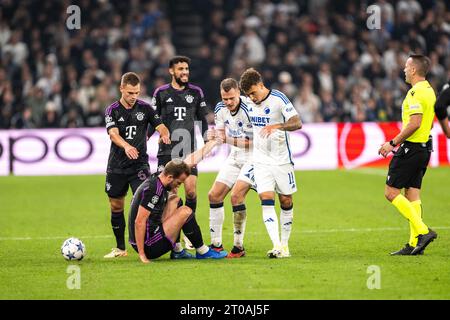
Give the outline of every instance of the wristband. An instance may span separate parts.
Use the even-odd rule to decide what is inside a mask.
[[[389,143],[392,147],[396,147],[397,146],[392,139],[391,141],[390,139]]]

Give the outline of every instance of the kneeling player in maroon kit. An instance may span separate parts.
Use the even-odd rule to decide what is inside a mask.
[[[151,259],[155,259],[168,252],[173,248],[181,230],[191,242],[197,251],[196,256],[197,260],[209,258],[218,259],[228,256],[226,251],[216,252],[204,244],[200,228],[197,223],[192,209],[186,206],[177,207],[180,198],[176,194],[177,189],[186,179],[190,174],[191,168],[203,159],[214,147],[219,142],[210,140],[205,146],[190,155],[183,161],[179,159],[172,160],[166,164],[162,172],[154,174],[144,181],[134,194],[129,215],[129,242],[138,253],[142,263],[148,263]]]

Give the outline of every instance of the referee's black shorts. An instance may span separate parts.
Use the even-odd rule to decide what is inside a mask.
[[[406,188],[410,188],[410,187],[419,189],[421,188],[422,180],[426,172],[430,158],[432,149],[431,139],[426,143],[414,143],[406,141],[399,148],[392,159],[389,165],[389,169],[386,181],[386,185],[399,189]]]

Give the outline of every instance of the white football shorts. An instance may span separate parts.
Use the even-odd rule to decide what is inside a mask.
[[[243,181],[249,184],[256,189],[255,183],[254,179],[253,168],[252,164],[248,162],[244,164],[238,162],[233,158],[228,158],[225,163],[220,170],[215,180],[222,183],[226,185],[231,189],[237,180]]]
[[[291,195],[297,191],[294,168],[292,164],[274,165],[268,165],[264,164],[254,163],[254,176],[257,188],[258,195],[259,194],[270,191],[285,195]]]

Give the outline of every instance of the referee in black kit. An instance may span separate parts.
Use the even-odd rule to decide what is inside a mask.
[[[147,151],[147,129],[149,125],[160,133],[162,143],[170,144],[170,135],[168,130],[151,106],[138,98],[140,91],[140,80],[136,73],[129,72],[122,75],[120,86],[121,98],[109,106],[105,112],[105,118],[106,128],[112,142],[108,161],[105,191],[109,198],[111,213],[111,224],[116,240],[117,246],[103,258],[113,258],[127,256],[125,244],[125,232],[124,201],[129,185],[134,193],[141,184],[150,174]]]
[[[154,91],[152,101],[156,110],[162,121],[170,131],[171,144],[160,143],[158,153],[158,171],[161,171],[167,163],[176,158],[184,159],[189,154],[196,150],[195,129],[195,120],[201,121],[201,131],[203,138],[208,128],[208,124],[206,118],[208,111],[203,91],[200,87],[189,83],[190,67],[191,59],[185,56],[175,56],[169,62],[169,72],[171,76],[171,82],[159,87]],[[195,214],[197,203],[197,195],[196,190],[198,171],[195,165],[191,170],[191,175],[184,181],[185,197],[185,205],[191,208]],[[191,254],[183,249],[178,240],[170,257],[174,259],[179,259],[194,258]]]

